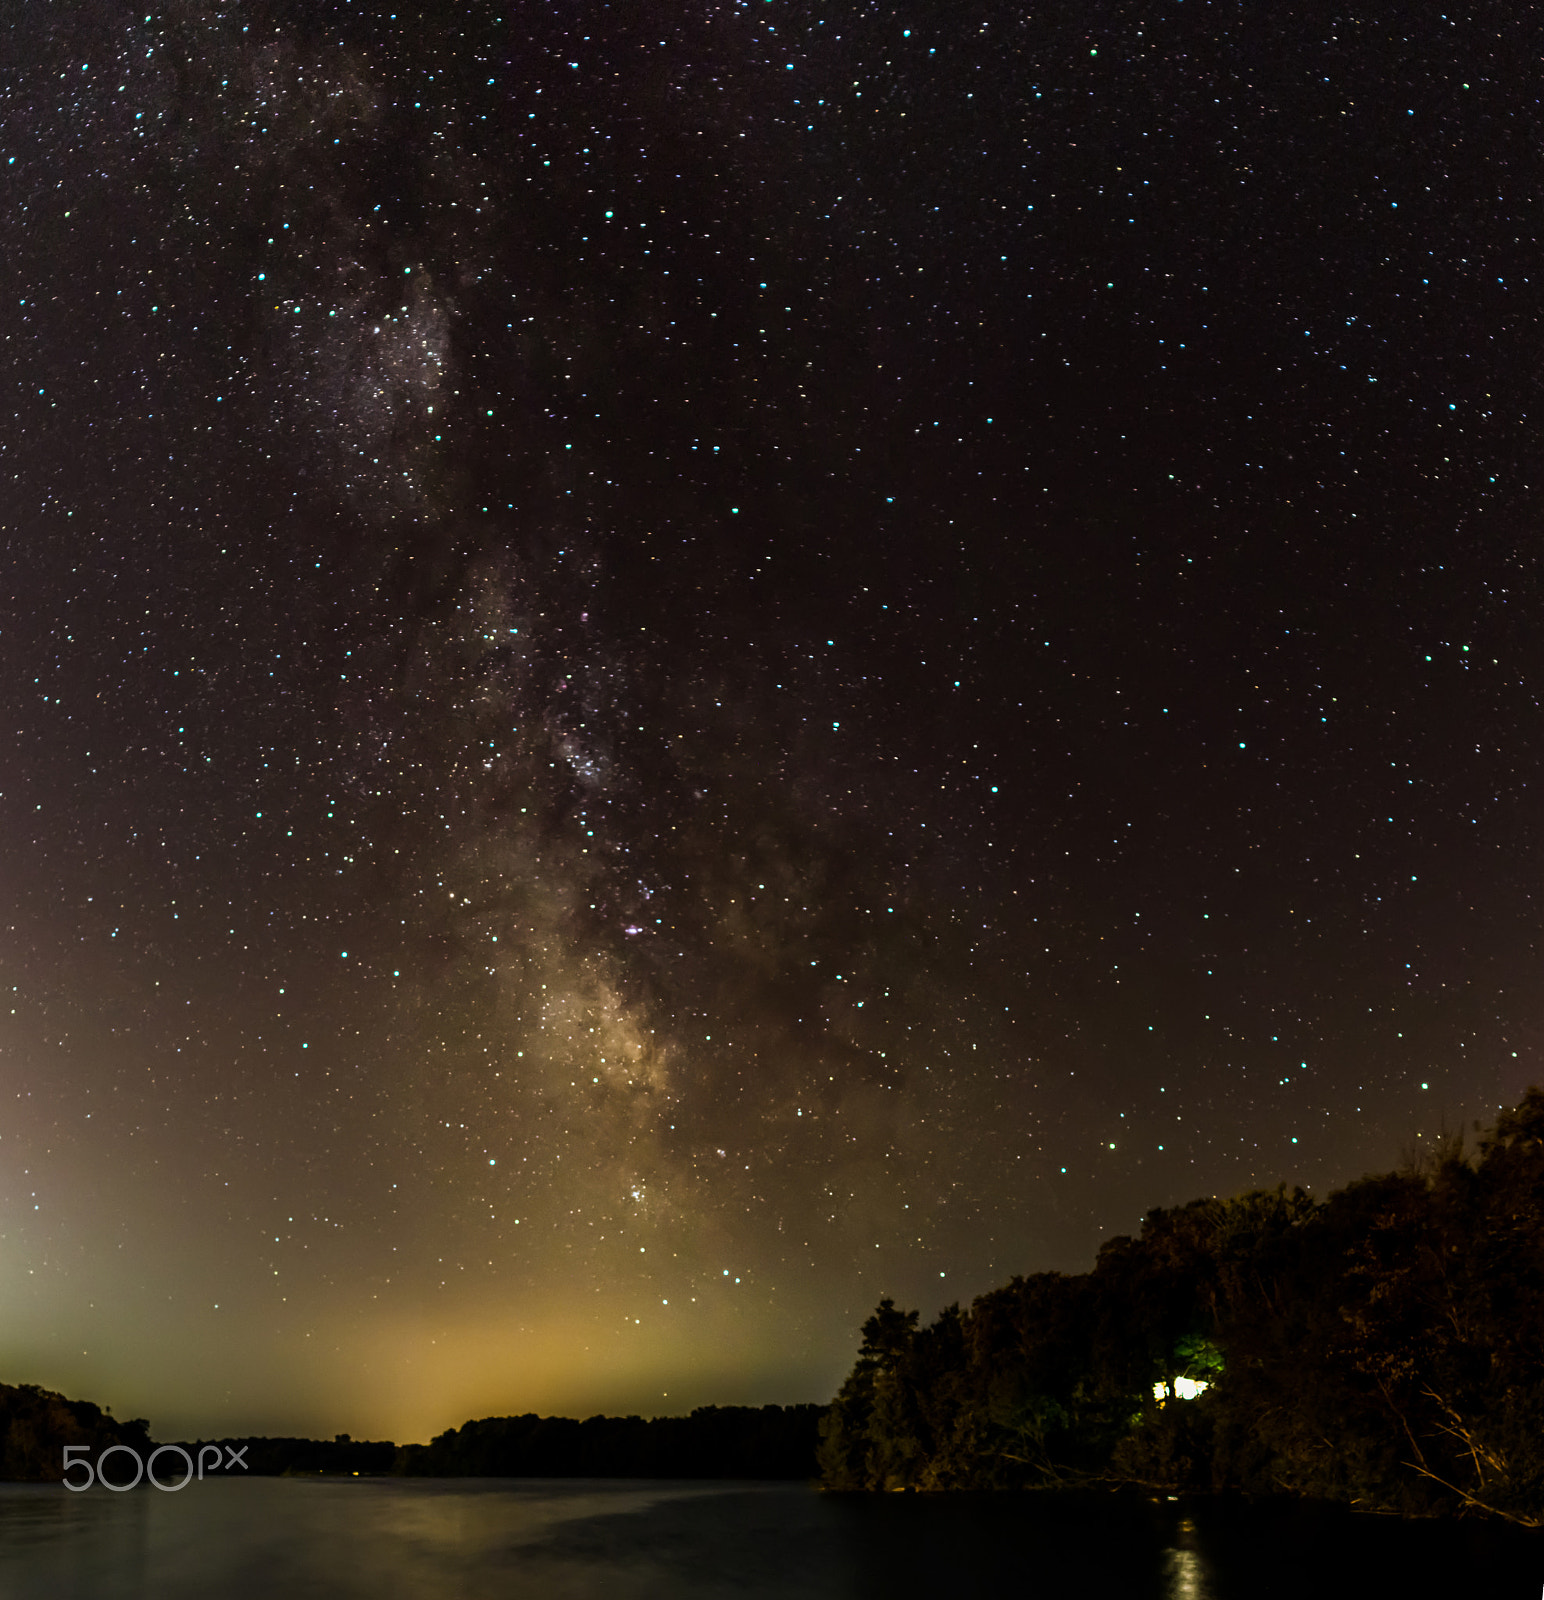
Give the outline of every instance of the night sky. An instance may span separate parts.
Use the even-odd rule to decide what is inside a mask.
[[[0,1122],[0,1372],[149,1417],[157,1434],[264,1431],[424,1439],[473,1415],[827,1400],[881,1294],[931,1315],[1023,1272],[1082,1269],[1151,1207],[1284,1182],[1324,1191],[1493,1114],[1541,1074],[1540,440],[1540,33],[1515,7],[1086,4],[545,3],[156,5],[10,5],[0,26]]]

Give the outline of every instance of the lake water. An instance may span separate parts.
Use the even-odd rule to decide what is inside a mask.
[[[729,1595],[788,1600],[1019,1597],[1045,1600],[1322,1600],[1326,1597],[1539,1600],[1544,1592],[1544,1536],[1495,1526],[1411,1524],[1293,1508],[1255,1508],[1086,1496],[828,1497],[795,1485],[544,1480],[309,1480],[212,1478],[173,1493],[0,1484],[0,1600],[577,1600],[706,1600]]]

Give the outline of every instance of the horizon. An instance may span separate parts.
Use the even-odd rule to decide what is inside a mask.
[[[367,1435],[345,1428],[308,1432],[295,1428],[244,1428],[233,1425],[222,1430],[186,1429],[175,1432],[157,1428],[154,1418],[147,1418],[151,1438],[158,1440],[198,1441],[222,1438],[293,1438],[323,1442],[344,1438],[356,1443],[390,1443],[398,1447],[430,1444],[434,1438],[476,1421],[532,1415],[577,1421],[634,1416],[649,1418],[688,1416],[700,1407],[817,1406],[827,1408],[857,1354],[861,1331],[855,1327],[848,1363],[825,1399],[793,1400],[726,1401],[721,1399],[694,1399],[678,1408],[583,1408],[584,1402],[572,1403],[567,1410],[547,1410],[531,1405],[467,1409],[461,1419],[431,1430],[421,1438],[399,1438],[394,1434]],[[1443,1159],[1444,1153],[1466,1156],[1467,1135],[1464,1129],[1432,1141],[1429,1154],[1413,1146],[1402,1153],[1396,1171]],[[96,1395],[69,1393],[29,1379],[12,1379],[0,1373],[0,1383],[37,1387],[70,1400],[85,1400],[100,1405],[103,1412],[121,1423],[129,1415]],[[955,1304],[969,1310],[982,1296],[1032,1272],[1017,1273],[986,1287],[968,1299],[943,1302],[930,1318],[925,1307],[917,1307],[925,1327]],[[1126,1238],[1140,1238],[1153,1214],[1211,1200],[1235,1200],[1251,1193],[1272,1191],[1242,1190],[1232,1195],[1194,1195],[1172,1207],[1154,1207],[1144,1214],[1142,1225]],[[1350,1185],[1382,1176],[1382,1172],[1367,1170],[1332,1188],[1332,1194]],[[1298,1188],[1312,1199],[1311,1184],[1296,1185],[1282,1179],[1275,1189],[1291,1191]],[[1083,1273],[1093,1272],[1096,1261],[1091,1258]],[[660,1396],[661,1401],[670,1399],[667,1391]],[[1098,1248],[1111,1241],[1101,1240]],[[1484,1124],[1476,1132],[1487,1131]],[[1084,1275],[1074,1271],[1067,1276]]]

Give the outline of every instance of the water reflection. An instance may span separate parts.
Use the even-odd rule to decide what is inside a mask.
[[[703,1600],[722,1595],[848,1594],[852,1572],[825,1544],[827,1503],[801,1488],[711,1484],[469,1481],[322,1481],[255,1479],[205,1482],[173,1496],[149,1490],[71,1494],[57,1486],[0,1486],[0,1595],[6,1600],[207,1600],[312,1600],[479,1600],[526,1594],[561,1600]]]
[[[196,1482],[183,1492],[69,1493],[58,1486],[0,1485],[0,1596],[5,1600],[160,1600],[584,1600],[905,1600],[953,1595],[1063,1600],[1325,1600],[1387,1592],[1414,1598],[1484,1593],[1488,1600],[1536,1600],[1544,1583],[1544,1539],[1515,1530],[1360,1519],[1298,1507],[1251,1507],[1201,1501],[1189,1506],[1114,1495],[822,1496],[798,1485],[510,1480],[250,1480]]]
[[[1178,1523],[1176,1543],[1162,1552],[1167,1583],[1166,1600],[1212,1600],[1212,1590],[1208,1582],[1208,1566],[1198,1548],[1195,1523],[1188,1517],[1181,1517]]]

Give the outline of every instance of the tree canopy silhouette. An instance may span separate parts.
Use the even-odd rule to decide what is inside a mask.
[[[864,1326],[858,1359],[821,1425],[822,1480],[830,1489],[975,1489],[1104,1483],[1301,1496],[1401,1514],[1483,1513],[1538,1527],[1544,1520],[1544,1092],[1533,1089],[1466,1153],[1459,1142],[1398,1172],[1365,1177],[1320,1200],[1286,1187],[1150,1212],[1138,1237],[1110,1239],[1087,1275],[1033,1274],[943,1313],[928,1327],[886,1299]]]

